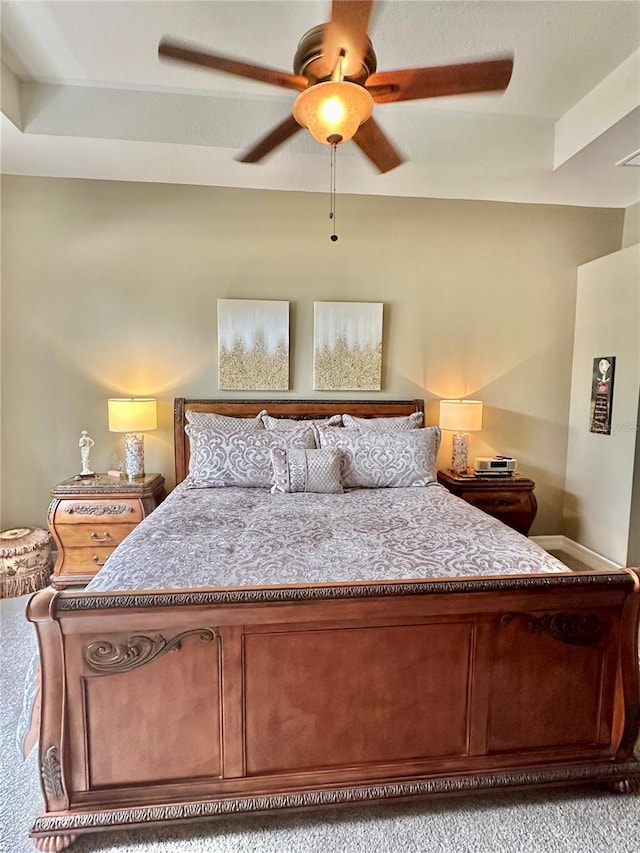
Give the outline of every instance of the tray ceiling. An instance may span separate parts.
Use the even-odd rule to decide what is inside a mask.
[[[215,72],[157,59],[159,38],[168,35],[242,59],[290,71],[298,40],[310,28],[328,19],[329,3],[301,0],[236,2],[82,2],[2,0],[2,169],[3,173],[326,192],[329,185],[329,150],[301,132],[259,164],[242,164],[233,159],[289,114],[295,93]],[[504,95],[486,94],[377,105],[376,118],[408,161],[388,174],[379,175],[351,142],[338,148],[337,180],[338,192],[623,207],[640,201],[640,168],[615,165],[640,149],[640,2],[509,0],[414,2],[387,0],[377,5],[370,28],[380,70],[468,61],[514,52],[513,80]]]

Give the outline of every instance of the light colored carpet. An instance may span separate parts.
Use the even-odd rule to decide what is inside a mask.
[[[585,563],[577,558],[572,556],[565,552],[561,551],[550,550],[549,553],[557,558],[573,571],[591,571],[591,568]]]
[[[78,853],[269,853],[461,853],[637,853],[640,849],[640,796],[614,794],[597,788],[587,787],[523,792],[493,793],[489,796],[436,799],[264,817],[260,816],[215,821],[184,827],[82,835],[69,850]],[[5,853],[25,853],[34,849],[26,834],[41,805],[35,751],[24,762],[19,756],[14,736],[21,705],[24,675],[35,645],[34,629],[23,617],[27,598],[0,600],[0,718],[2,726],[2,774],[0,790],[0,852]]]

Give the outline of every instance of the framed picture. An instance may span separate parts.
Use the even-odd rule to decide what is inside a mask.
[[[314,369],[313,386],[315,390],[381,390],[383,303],[315,302],[314,307]]]
[[[611,356],[593,358],[589,432],[609,435],[611,431],[614,379],[616,358]]]
[[[280,391],[289,389],[289,301],[218,299],[218,381],[220,390],[275,390]]]

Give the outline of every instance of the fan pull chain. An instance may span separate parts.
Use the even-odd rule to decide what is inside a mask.
[[[335,230],[335,224],[336,220],[335,211],[336,185],[336,158],[337,144],[333,144],[331,147],[331,169],[330,206],[329,219],[333,221],[333,232],[330,237],[331,241],[334,242],[338,240],[338,236]]]

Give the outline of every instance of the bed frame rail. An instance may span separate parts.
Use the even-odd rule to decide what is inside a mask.
[[[638,789],[640,767],[633,753],[639,730],[638,642],[639,572],[623,571],[461,581],[408,581],[382,585],[358,584],[125,593],[39,592],[29,601],[28,618],[36,623],[44,672],[40,762],[46,806],[31,833],[41,850],[61,849],[79,833],[207,818],[236,813],[355,803],[433,794],[479,791],[501,787],[604,781],[618,790]]]

